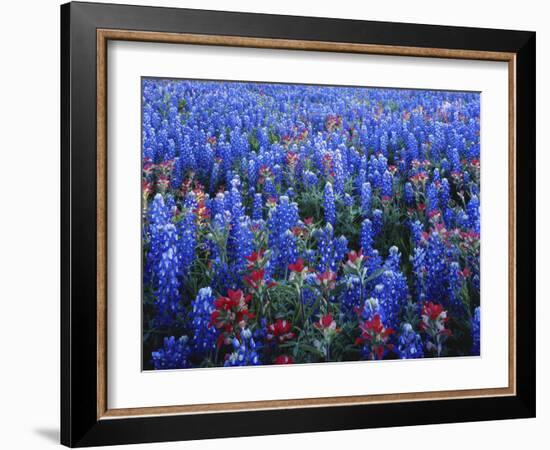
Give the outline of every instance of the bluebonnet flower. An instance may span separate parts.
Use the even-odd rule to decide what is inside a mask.
[[[347,207],[351,207],[353,204],[353,198],[347,193],[345,193],[343,198],[344,204]]]
[[[460,267],[458,261],[452,261],[448,267],[448,302],[449,308],[451,315],[455,317],[459,317],[463,316],[464,312],[464,305],[460,296],[460,294],[462,287],[462,277],[460,273]]]
[[[196,242],[196,233],[195,214],[189,211],[183,212],[183,218],[177,223],[178,241],[177,245],[179,253],[180,263],[179,269],[184,276],[188,273],[189,269],[193,263],[195,258]]]
[[[218,216],[222,217],[225,213],[225,197],[224,193],[219,192],[212,200],[211,203],[211,213],[213,218],[216,218]]]
[[[194,351],[198,354],[203,356],[215,349],[218,331],[210,322],[212,313],[216,310],[214,304],[215,299],[212,293],[211,287],[205,287],[200,289],[197,296],[191,303],[191,311],[190,320],[194,331],[192,341]]]
[[[426,298],[431,299],[440,303],[445,298],[446,290],[447,266],[445,260],[445,247],[438,232],[432,232],[429,238],[425,258],[426,286]]]
[[[303,181],[306,188],[310,188],[315,186],[317,185],[319,180],[318,179],[317,175],[313,172],[309,170],[305,170],[303,174]]]
[[[258,193],[257,192],[254,196],[252,218],[255,221],[262,220],[263,218],[263,203],[262,194]]]
[[[460,161],[460,156],[458,150],[455,148],[449,149],[448,156],[452,169],[452,171],[455,172],[460,173],[462,168]]]
[[[182,369],[191,367],[189,360],[191,352],[189,344],[189,340],[187,336],[183,336],[177,339],[173,336],[164,338],[164,347],[152,352],[152,361],[153,365],[156,370],[165,369]]]
[[[384,320],[383,311],[381,310],[378,298],[374,297],[368,297],[364,302],[363,307],[360,313],[363,320],[370,320],[377,314],[381,316],[382,320]]]
[[[375,236],[379,235],[382,229],[383,225],[383,213],[380,209],[377,209],[373,210],[373,223],[372,221],[373,227],[373,232]]]
[[[234,337],[231,342],[234,351],[227,355],[224,366],[228,367],[233,366],[239,366],[260,365],[261,361],[256,349],[256,344],[252,336],[252,333],[247,329],[241,329],[240,338]]]
[[[406,138],[406,149],[407,147],[406,157],[407,167],[410,167],[411,162],[414,160],[418,160],[418,153],[419,147],[418,142],[415,137],[413,133],[409,133]]]
[[[473,196],[469,201],[467,205],[468,225],[471,230],[477,233],[481,232],[480,231],[480,216],[479,209],[480,205],[478,197]]]
[[[257,163],[255,159],[250,159],[248,162],[247,173],[248,181],[250,186],[255,188],[258,180],[258,170]]]
[[[296,239],[292,231],[288,230],[284,232],[284,233],[281,239],[281,243],[280,250],[278,256],[277,262],[273,261],[273,263],[278,263],[282,269],[295,262],[298,256],[298,252]]]
[[[164,227],[169,221],[169,213],[168,209],[165,205],[164,200],[161,194],[156,194],[153,201],[150,205],[149,212],[149,221],[148,232],[150,243],[150,248],[147,257],[144,273],[144,280],[146,283],[151,281],[153,276],[153,268],[157,265],[161,255],[162,247],[162,243],[164,236]]]
[[[369,219],[365,219],[362,223],[360,237],[360,242],[362,250],[365,255],[369,255],[372,253],[374,240],[374,235],[372,223]]]
[[[297,225],[299,219],[297,203],[290,203],[288,196],[281,196],[279,203],[270,210],[267,225],[269,232],[269,244],[273,254],[268,271],[269,275],[273,276],[280,272],[285,273],[288,264],[294,262],[296,251],[293,237],[289,238],[287,232]],[[289,244],[292,245],[292,250],[287,248]],[[289,258],[292,259],[289,263]]]
[[[398,271],[388,270],[384,270],[382,274],[376,279],[376,284],[371,294],[372,297],[377,298],[381,312],[381,316],[384,320],[385,325],[395,329],[399,326],[399,315],[401,310],[407,301],[408,289],[406,279],[402,273]]]
[[[336,221],[335,198],[333,188],[331,183],[327,182],[325,186],[324,193],[324,204],[325,222],[334,226]]]
[[[414,221],[411,221],[410,224],[411,235],[413,242],[414,245],[417,246],[419,245],[422,239],[423,235],[423,228],[422,223],[418,220]]]
[[[360,306],[362,295],[361,281],[358,276],[351,274],[345,277],[343,281],[344,285],[344,291],[342,292],[340,301],[342,306],[343,311],[350,317],[354,317],[355,309],[361,306]]]
[[[233,271],[235,275],[240,275],[246,268],[247,264],[246,257],[252,253],[254,249],[253,242],[253,233],[251,229],[251,224],[248,216],[244,216],[233,222],[229,233],[228,246],[228,254],[232,262]]]
[[[413,330],[412,326],[408,323],[404,323],[401,328],[401,333],[398,339],[397,348],[397,353],[400,359],[412,359],[421,358],[424,356],[421,336]]]
[[[268,197],[277,197],[277,189],[275,185],[274,180],[271,178],[267,178],[265,181],[263,191]]]
[[[361,189],[361,210],[362,214],[366,217],[370,212],[371,208],[372,192],[371,184],[367,182],[362,184]]]
[[[440,205],[445,206],[449,205],[450,195],[450,186],[447,178],[443,178],[441,182],[441,185],[439,193],[440,197],[439,196]]]
[[[382,180],[382,189],[381,193],[383,198],[391,198],[393,195],[393,177],[390,172],[386,170],[383,175]]]
[[[167,325],[177,315],[181,313],[180,294],[179,290],[180,286],[179,276],[180,272],[180,258],[177,246],[177,240],[176,227],[172,224],[168,224],[164,226],[162,231],[163,235],[161,245],[161,256],[156,265],[155,270],[156,275],[155,304],[157,311],[156,321],[158,325]]]
[[[405,201],[408,206],[413,206],[414,202],[414,192],[411,182],[406,182],[404,188],[404,195]]]
[[[327,224],[324,228],[317,230],[318,250],[319,260],[317,264],[317,268],[320,272],[324,272],[328,270],[335,271],[347,252],[347,240],[343,235],[336,239],[335,240],[332,225]]]
[[[436,184],[432,182],[430,183],[429,183],[426,190],[427,204],[428,212],[431,213],[437,211],[439,208],[439,200],[438,191],[435,185]]]
[[[472,337],[472,343],[473,341],[471,352],[472,355],[480,355],[480,308],[479,306],[475,308],[473,316],[471,321]]]
[[[344,192],[344,186],[345,182],[344,177],[344,171],[342,159],[342,155],[340,150],[336,150],[334,154],[334,191],[340,196],[342,196]]]
[[[394,271],[398,271],[400,270],[401,260],[401,254],[397,246],[393,246],[389,248],[389,253],[387,258],[384,264],[384,267],[390,270]]]

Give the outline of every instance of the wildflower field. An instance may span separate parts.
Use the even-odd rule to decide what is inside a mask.
[[[143,366],[144,370],[463,356],[480,355],[480,94],[461,92],[143,78],[142,83],[142,150]]]

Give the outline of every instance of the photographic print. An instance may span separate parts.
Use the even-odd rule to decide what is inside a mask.
[[[142,369],[150,370],[480,356],[480,92],[154,78],[141,78],[142,111]]]

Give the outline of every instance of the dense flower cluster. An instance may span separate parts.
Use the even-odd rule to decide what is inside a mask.
[[[178,80],[142,79],[143,360],[145,369],[256,365],[480,355],[480,349],[480,97],[478,93]]]

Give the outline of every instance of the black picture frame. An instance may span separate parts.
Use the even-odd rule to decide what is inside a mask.
[[[535,32],[303,17],[73,2],[61,6],[61,373],[61,443],[71,447],[306,432],[534,417],[536,404],[535,351],[535,101]],[[436,48],[514,53],[516,57],[516,227],[516,394],[511,396],[352,405],[201,414],[181,414],[108,419],[98,418],[97,367],[98,355],[97,310],[97,174],[96,103],[97,97],[96,64],[98,29],[128,30],[332,42],[425,48]]]

